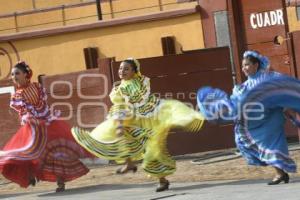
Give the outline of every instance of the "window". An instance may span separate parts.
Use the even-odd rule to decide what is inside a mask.
[[[297,20],[300,21],[300,6],[296,6],[296,8]]]
[[[98,48],[92,47],[87,47],[89,48],[84,48],[84,58],[85,56],[86,69],[88,69],[97,68],[98,66]]]

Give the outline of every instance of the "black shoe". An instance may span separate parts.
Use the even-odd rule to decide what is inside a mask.
[[[57,194],[58,192],[62,192],[65,191],[65,184],[63,183],[59,183],[58,185],[58,189],[57,187],[56,189]]]
[[[276,185],[282,182],[283,181],[285,183],[289,183],[289,175],[286,173],[285,173],[280,177],[275,179],[268,183],[268,185]]]
[[[29,183],[31,186],[35,186],[36,184],[36,179],[35,178],[31,178],[29,179]]]
[[[127,169],[124,170],[123,168],[120,168],[116,170],[116,174],[125,174],[129,172],[129,171],[133,171],[131,172],[136,173],[137,171],[137,166],[134,166],[134,167]]]
[[[158,187],[156,188],[156,192],[161,192],[169,189],[169,185],[170,185],[169,181],[167,181],[163,183],[160,183]]]

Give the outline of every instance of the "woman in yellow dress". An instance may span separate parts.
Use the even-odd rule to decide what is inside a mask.
[[[156,190],[158,192],[169,189],[169,182],[165,177],[175,172],[175,162],[168,153],[166,143],[168,133],[171,128],[181,128],[187,131],[194,132],[199,131],[203,124],[204,120],[203,116],[180,101],[174,100],[166,100],[160,99],[150,93],[150,79],[141,75],[139,62],[132,58],[128,58],[121,63],[118,73],[121,80],[120,85],[114,87],[109,95],[113,105],[110,110],[106,120],[97,127],[91,132],[75,127],[72,130],[73,135],[77,141],[81,145],[95,156],[110,160],[114,160],[120,163],[126,163],[125,166],[117,170],[117,173],[123,174],[129,171],[135,172],[137,169],[133,162],[136,160],[143,160],[142,167],[150,176],[155,177],[159,179],[159,185]]]

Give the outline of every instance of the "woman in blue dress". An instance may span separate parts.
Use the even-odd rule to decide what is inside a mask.
[[[297,125],[298,121],[289,114],[292,109],[300,114],[300,81],[276,72],[272,72],[268,70],[269,64],[269,59],[255,51],[246,51],[243,56],[242,69],[247,78],[245,82],[234,87],[232,95],[229,97],[224,91],[209,87],[204,87],[199,90],[197,96],[198,105],[201,111],[205,116],[207,120],[221,123],[234,121],[235,125],[235,142],[242,155],[247,161],[249,165],[264,166],[271,166],[275,169],[276,175],[268,184],[273,185],[283,182],[288,183],[289,179],[288,173],[292,173],[296,172],[296,164],[289,156],[288,147],[284,131],[285,114]]]

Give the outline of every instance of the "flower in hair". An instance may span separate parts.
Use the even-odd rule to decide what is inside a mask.
[[[268,58],[267,57],[260,54],[258,52],[249,50],[250,51],[245,51],[243,55],[243,58],[245,58],[249,56],[250,56],[254,57],[258,59],[260,63],[260,67],[264,69],[266,69],[270,64],[270,62]]]

